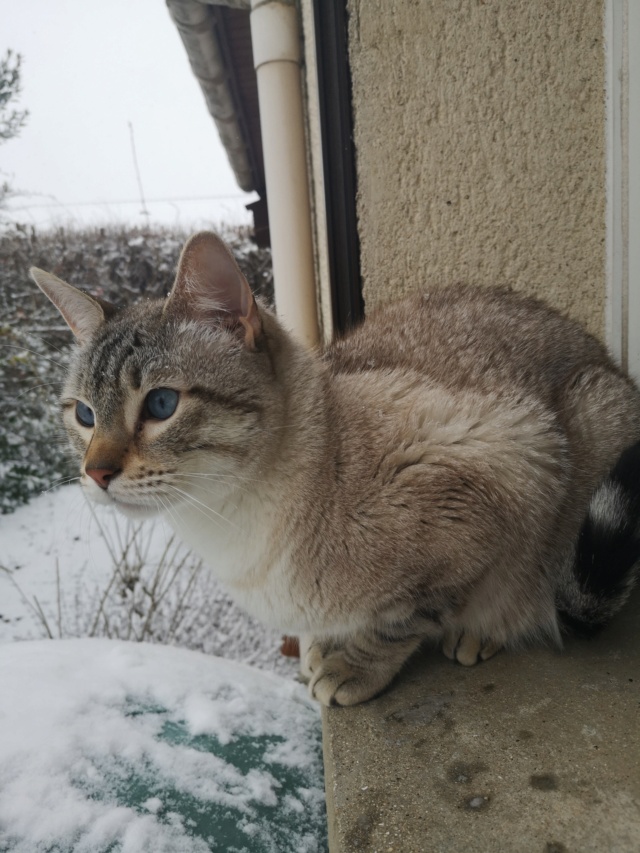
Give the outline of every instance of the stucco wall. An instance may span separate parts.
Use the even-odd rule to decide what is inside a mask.
[[[358,208],[364,293],[367,308],[424,285],[466,281],[481,285],[502,284],[540,296],[586,323],[598,335],[604,332],[605,270],[605,66],[602,0],[348,0],[358,182]]]

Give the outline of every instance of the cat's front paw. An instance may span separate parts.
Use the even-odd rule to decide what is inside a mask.
[[[456,660],[464,666],[473,666],[481,660],[487,660],[500,650],[501,645],[491,640],[484,640],[472,634],[449,628],[445,633],[442,645],[443,652],[450,660]]]
[[[325,706],[346,706],[358,704],[372,698],[385,688],[395,673],[382,669],[365,669],[346,659],[345,650],[320,641],[311,644],[305,657],[304,669],[309,675],[308,689],[311,696]]]
[[[386,682],[380,683],[371,679],[371,674],[358,669],[349,665],[340,652],[335,652],[321,662],[312,675],[309,685],[309,691],[312,697],[327,706],[346,706],[358,704],[371,698],[386,686]]]

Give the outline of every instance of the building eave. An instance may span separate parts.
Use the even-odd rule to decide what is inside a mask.
[[[259,191],[263,189],[251,149],[251,141],[241,122],[241,108],[234,98],[231,71],[227,63],[224,51],[218,39],[216,21],[218,11],[213,4],[199,0],[166,0],[169,11],[185,47],[192,70],[201,88],[209,111],[214,121],[239,187],[246,191]],[[250,4],[244,0],[230,0],[225,5],[249,12]]]

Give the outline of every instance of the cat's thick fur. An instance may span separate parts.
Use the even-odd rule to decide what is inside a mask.
[[[624,602],[640,564],[640,396],[633,383],[614,366],[601,345],[576,324],[538,302],[505,291],[458,287],[417,295],[371,315],[363,326],[319,355],[304,350],[264,305],[257,305],[231,256],[216,236],[202,232],[186,245],[169,299],[117,311],[36,269],[33,277],[62,312],[79,341],[63,395],[64,417],[71,438],[82,459],[82,482],[91,497],[132,514],[163,513],[183,538],[202,554],[236,599],[258,618],[290,634],[303,634],[303,664],[312,694],[325,704],[351,704],[366,700],[386,687],[409,656],[428,638],[441,642],[447,655],[467,665],[532,636],[560,640],[559,613],[575,624],[598,625]],[[150,416],[148,392],[159,387],[179,392],[178,408],[167,418]],[[94,413],[95,425],[82,425],[76,413],[77,400]]]

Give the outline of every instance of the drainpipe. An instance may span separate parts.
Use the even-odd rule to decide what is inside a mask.
[[[319,341],[310,202],[305,141],[301,73],[301,49],[297,10],[293,0],[252,0],[251,29],[254,63],[257,76],[270,230],[276,306],[284,325],[291,330],[309,347],[315,347]]]

